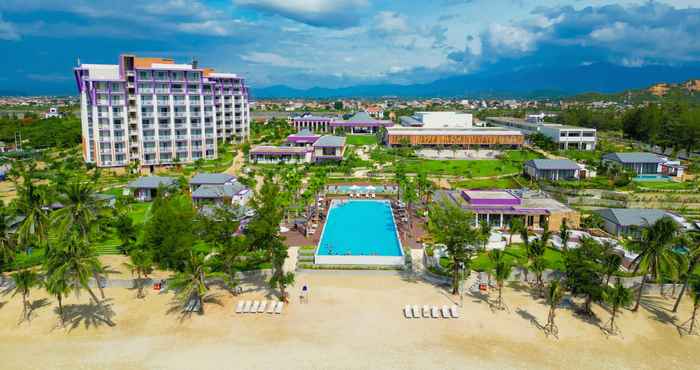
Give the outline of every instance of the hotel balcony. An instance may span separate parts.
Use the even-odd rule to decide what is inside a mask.
[[[182,88],[171,88],[171,93],[177,94],[181,94],[185,93],[185,90]]]
[[[163,135],[159,136],[159,141],[171,141],[172,139],[172,135]]]
[[[154,93],[154,89],[149,87],[150,88],[140,88],[138,89],[139,93],[143,93],[150,94]]]
[[[169,118],[170,116],[170,112],[159,112],[158,115],[159,118]]]
[[[151,142],[155,141],[155,136],[144,136],[143,139],[144,142]]]
[[[154,153],[156,152],[156,148],[154,147],[144,147],[143,152],[149,154]]]
[[[112,154],[112,150],[110,149],[103,149],[99,150],[100,155],[101,154],[105,154],[110,155]]]
[[[142,112],[141,115],[142,118],[153,118],[154,116],[154,112]]]
[[[156,88],[155,91],[157,93],[165,94],[169,94],[170,93],[169,89],[165,88]]]
[[[187,113],[185,112],[174,112],[175,117],[182,118],[186,117]]]

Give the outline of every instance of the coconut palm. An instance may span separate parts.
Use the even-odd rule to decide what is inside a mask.
[[[2,263],[6,263],[10,262],[14,259],[16,251],[16,244],[15,235],[11,232],[10,228],[13,217],[9,209],[5,206],[4,202],[0,201],[0,271],[2,271]]]
[[[688,333],[693,335],[697,312],[700,307],[700,279],[695,279],[692,283],[690,287],[690,292],[692,300],[693,307],[692,314],[690,320],[690,325]]]
[[[70,283],[65,275],[55,272],[53,274],[49,274],[44,282],[44,287],[49,294],[54,296],[57,300],[58,304],[58,311],[62,326],[66,323],[64,321],[63,308],[63,300],[71,291],[71,287]]]
[[[662,272],[666,272],[674,279],[677,275],[677,260],[675,254],[672,249],[672,243],[676,238],[678,230],[678,226],[674,220],[669,217],[663,217],[653,224],[646,227],[641,230],[641,236],[632,243],[635,248],[639,251],[639,255],[633,260],[634,272],[641,272],[643,275],[633,311],[637,311],[639,307],[643,290],[647,282],[647,275],[650,275],[656,281],[662,276]]]
[[[563,250],[566,251],[568,250],[568,245],[567,245],[570,238],[569,233],[569,228],[566,219],[562,219],[562,222],[560,227],[559,234],[561,241]]]
[[[541,256],[535,257],[530,265],[530,270],[533,271],[536,277],[536,285],[540,295],[543,295],[544,291],[544,286],[542,276],[544,272],[548,266],[548,264],[545,258]]]
[[[46,241],[48,237],[49,221],[47,214],[44,208],[46,196],[46,189],[38,186],[34,184],[34,175],[36,172],[36,165],[32,164],[26,171],[22,166],[18,171],[18,176],[22,179],[21,183],[15,176],[15,184],[17,191],[16,207],[18,213],[25,216],[17,231],[18,244],[24,248],[34,243],[40,244]]]
[[[512,240],[513,234],[517,233],[521,233],[524,228],[524,222],[522,218],[520,217],[513,217],[510,221],[509,230],[510,232],[508,242],[508,247],[510,247],[512,243]],[[525,240],[524,243],[526,243]]]
[[[556,309],[560,303],[563,297],[564,292],[564,288],[562,284],[557,280],[553,280],[550,284],[547,290],[546,298],[549,305],[549,311],[548,316],[547,323],[544,328],[545,332],[549,334],[557,335],[558,331],[555,321]]]
[[[76,233],[86,241],[90,241],[90,233],[100,227],[99,217],[103,214],[105,208],[104,203],[95,197],[95,192],[93,183],[89,181],[81,181],[81,179],[74,179],[62,189],[63,195],[60,199],[64,207],[54,212],[53,212],[51,221],[53,226],[57,227],[59,233],[59,237],[63,237],[69,233]]]
[[[70,286],[77,294],[83,289],[87,291],[95,303],[100,304],[101,302],[94,293],[90,287],[90,277],[97,277],[96,282],[100,287],[100,275],[104,270],[102,265],[97,256],[95,249],[88,245],[77,236],[73,235],[61,241],[47,253],[46,269],[52,277],[56,274],[66,280]]]
[[[497,308],[502,309],[504,308],[502,296],[502,289],[505,281],[510,277],[512,266],[499,254],[501,256],[498,261],[495,262],[493,271],[497,284],[498,289],[498,293]]]
[[[632,303],[633,298],[633,294],[631,290],[625,287],[619,282],[613,287],[607,287],[603,294],[604,300],[611,306],[612,310],[612,314],[610,322],[609,333],[615,333],[616,331],[614,322],[617,314],[620,307],[624,307]]]
[[[482,220],[479,222],[478,233],[478,239],[481,245],[482,250],[485,250],[490,236],[491,234],[491,226],[486,220]]]
[[[40,279],[38,274],[31,270],[25,269],[12,274],[12,278],[14,283],[14,290],[13,297],[17,294],[21,294],[23,303],[23,318],[28,319],[31,312],[29,306],[28,299],[31,289],[38,286],[40,283]]]
[[[131,273],[131,274],[136,276],[135,282],[137,286],[137,298],[144,298],[143,290],[144,282],[144,278],[148,278],[148,276],[153,270],[154,263],[151,253],[141,249],[135,249],[129,255],[131,263],[124,263],[124,265]]]
[[[607,287],[613,274],[619,270],[623,260],[622,256],[613,252],[609,252],[604,255],[602,262],[603,271],[606,277],[605,282],[605,286]]]
[[[700,264],[700,244],[697,240],[692,242],[689,246],[688,253],[686,257],[687,265],[683,286],[680,293],[677,298],[673,308],[673,312],[677,312],[679,306],[683,296],[689,285],[691,279],[695,270]]]
[[[175,274],[175,276],[170,280],[170,284],[176,292],[176,298],[183,310],[193,302],[195,303],[195,307],[199,307],[199,313],[204,313],[204,308],[203,304],[207,293],[209,289],[206,283],[206,279],[215,275],[212,271],[205,258],[204,254],[190,251],[190,255],[185,264],[184,270]]]

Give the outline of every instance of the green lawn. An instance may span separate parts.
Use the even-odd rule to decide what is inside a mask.
[[[494,179],[478,180],[467,180],[452,182],[451,184],[454,188],[467,189],[513,189],[522,188],[521,184],[527,184],[529,187],[529,182],[524,179],[519,179],[520,183],[516,182],[516,177],[509,177],[507,178]]]
[[[515,266],[523,264],[526,260],[526,254],[524,246],[521,244],[514,244],[510,247],[507,247],[504,251],[504,259]],[[548,265],[548,269],[556,269],[564,271],[565,267],[562,253],[558,250],[551,248],[547,248],[544,255],[544,258]],[[489,258],[487,252],[481,252],[471,261],[471,269],[477,271],[489,271],[493,269],[493,264]]]
[[[404,161],[407,173],[417,173],[425,170],[429,174],[434,174],[458,176],[473,177],[484,177],[510,174],[514,174],[522,172],[522,163],[528,160],[533,159],[540,158],[539,154],[529,151],[514,150],[505,152],[502,159],[488,160],[439,160],[409,159]]]
[[[137,228],[138,232],[142,232],[145,222],[151,208],[152,204],[151,202],[140,202],[138,203],[131,204],[131,211],[130,215]],[[98,253],[102,255],[107,254],[120,254],[118,248],[121,242],[114,231],[110,229],[108,234],[105,239],[94,243]]]
[[[369,134],[367,135],[350,135],[346,136],[346,144],[351,145],[373,145],[378,143],[377,136]]]
[[[640,188],[652,189],[657,190],[686,190],[695,189],[696,185],[692,182],[686,182],[664,181],[635,181],[636,186]]]

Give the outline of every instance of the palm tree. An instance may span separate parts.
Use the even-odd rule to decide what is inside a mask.
[[[547,290],[546,298],[549,305],[549,311],[548,316],[547,323],[544,328],[546,333],[556,335],[558,331],[555,321],[556,308],[557,308],[563,297],[564,291],[562,284],[557,280],[553,280],[550,284]]]
[[[498,261],[495,262],[494,269],[494,275],[497,283],[498,291],[498,297],[497,306],[499,309],[503,309],[502,290],[504,283],[510,276],[512,267],[510,263],[506,262],[501,256]]]
[[[548,265],[544,257],[540,256],[535,257],[530,265],[530,269],[535,273],[536,277],[536,284],[540,295],[543,295],[544,291],[544,285],[542,280],[542,276]]]
[[[402,183],[404,188],[403,199],[406,203],[407,209],[407,213],[408,227],[409,233],[412,232],[412,224],[411,217],[412,213],[413,205],[419,199],[416,193],[416,182],[408,178],[406,178]]]
[[[604,292],[603,296],[605,300],[612,308],[612,316],[611,316],[609,332],[614,334],[616,331],[614,322],[619,308],[631,304],[633,298],[633,294],[631,290],[625,287],[618,281],[614,287],[608,287]]]
[[[562,219],[562,222],[560,227],[559,234],[561,241],[563,250],[566,251],[568,250],[568,246],[567,244],[570,238],[569,233],[569,228],[566,219]]]
[[[71,286],[66,276],[58,273],[54,273],[49,275],[48,275],[44,283],[44,287],[48,293],[56,297],[58,304],[58,311],[62,326],[66,323],[64,321],[63,308],[63,298],[69,294],[71,290]]]
[[[692,313],[690,320],[690,325],[688,333],[693,335],[694,329],[698,308],[700,308],[700,279],[696,279],[692,282],[690,291],[692,299],[693,308]]]
[[[647,275],[651,275],[656,282],[662,275],[662,272],[666,272],[674,279],[677,275],[677,261],[671,247],[673,242],[676,238],[678,226],[674,220],[669,217],[663,217],[651,225],[641,230],[641,237],[632,242],[639,249],[639,254],[632,262],[635,267],[634,272],[643,272],[642,281],[637,296],[635,305],[632,311],[637,311],[639,307],[644,287],[647,282]]]
[[[25,247],[30,245],[35,242],[40,244],[46,241],[48,237],[49,221],[45,210],[43,209],[45,201],[45,189],[41,188],[34,184],[34,178],[36,171],[36,164],[32,163],[27,170],[22,165],[18,170],[18,176],[22,178],[21,182],[15,177],[15,185],[17,192],[16,206],[18,213],[25,217],[17,231],[19,245]]]
[[[485,250],[488,242],[488,240],[491,234],[491,225],[485,220],[483,220],[479,222],[478,234],[478,238],[483,250]]]
[[[206,294],[209,289],[206,283],[206,279],[214,274],[211,270],[210,266],[205,262],[205,256],[201,253],[190,251],[190,255],[185,264],[184,270],[178,273],[171,279],[170,284],[176,291],[176,298],[179,302],[182,308],[184,309],[194,302],[196,307],[199,307],[199,313],[204,313],[203,302]]]
[[[509,248],[512,244],[512,240],[513,234],[517,233],[521,233],[521,232],[524,227],[524,222],[522,218],[518,217],[513,217],[510,221],[509,230],[510,234],[509,235],[508,246]]]
[[[4,202],[0,201],[0,271],[2,271],[2,263],[10,262],[14,259],[16,251],[16,244],[15,235],[10,230],[11,223],[13,218],[9,209],[5,206]],[[2,280],[0,277],[0,283]]]
[[[687,268],[684,281],[683,286],[680,293],[677,298],[673,308],[673,312],[677,312],[679,306],[683,296],[689,285],[690,281],[697,266],[700,265],[700,242],[694,240],[693,245],[689,247],[688,253],[686,257],[687,264]]]
[[[14,282],[14,291],[13,296],[17,294],[21,294],[23,303],[23,317],[29,320],[30,310],[29,304],[27,299],[30,293],[30,290],[40,284],[39,275],[34,271],[25,269],[12,274],[12,278]]]
[[[153,270],[154,262],[151,253],[141,249],[131,251],[129,255],[131,262],[129,263],[124,263],[124,265],[131,273],[131,274],[136,276],[135,282],[137,286],[137,298],[144,298],[143,290],[144,282],[144,278],[148,278],[148,276]]]
[[[101,288],[100,279],[100,275],[104,269],[98,258],[95,250],[76,236],[69,236],[67,239],[63,239],[56,247],[51,249],[47,254],[46,269],[52,275],[57,274],[66,280],[74,291],[79,292],[83,289],[87,291],[95,303],[100,304],[101,302],[97,297],[89,286],[90,278],[96,276],[96,284]]]
[[[602,265],[603,271],[606,277],[605,283],[606,288],[607,287],[613,274],[619,270],[623,260],[622,256],[616,253],[612,252],[608,252],[603,258]]]
[[[100,227],[99,219],[103,214],[105,208],[104,203],[95,197],[94,186],[92,182],[76,179],[65,186],[61,200],[64,207],[52,213],[52,224],[58,228],[60,238],[66,234],[75,232],[86,241],[90,241],[90,235],[92,231]]]

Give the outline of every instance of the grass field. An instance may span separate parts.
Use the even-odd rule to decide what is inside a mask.
[[[430,174],[450,175],[454,176],[477,177],[485,177],[512,174],[520,173],[522,170],[522,163],[528,160],[542,157],[534,152],[517,150],[504,152],[503,159],[487,160],[435,160],[413,159],[404,160],[407,173],[416,173],[424,171]]]
[[[351,145],[373,145],[378,143],[377,136],[370,134],[366,135],[348,135],[346,138],[346,144]]]
[[[686,182],[664,181],[640,181],[635,183],[638,188],[646,189],[663,190],[689,190],[697,188],[696,184],[692,182]]]
[[[141,203],[135,203],[131,205],[131,211],[130,215],[137,228],[138,232],[142,232],[143,226],[150,211],[152,203],[148,202]],[[121,242],[114,231],[110,229],[110,233],[106,237],[106,238],[96,243],[95,246],[100,255],[109,254],[118,254],[120,253],[118,248]]]
[[[467,189],[515,189],[520,188],[523,186],[530,186],[529,181],[518,176],[514,177],[511,177],[495,179],[477,180],[467,180],[451,182],[452,188]],[[519,182],[515,180],[519,180]]]
[[[514,244],[510,247],[507,247],[504,251],[504,259],[515,266],[522,264],[526,261],[526,252],[524,246],[521,244]],[[544,255],[544,258],[547,263],[547,269],[556,269],[561,271],[565,271],[563,256],[560,251],[552,248],[547,248]],[[479,271],[489,271],[494,268],[493,264],[489,258],[487,252],[481,252],[472,260],[471,265],[472,270]]]

